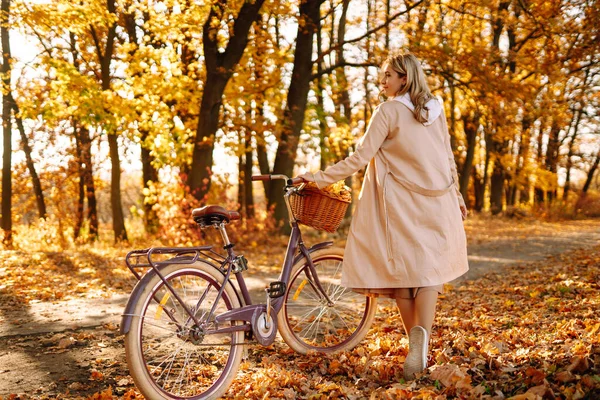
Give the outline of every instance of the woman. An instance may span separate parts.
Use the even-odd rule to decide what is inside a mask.
[[[316,183],[321,188],[345,178],[368,164],[363,184],[350,228],[345,251],[342,285],[371,296],[382,296],[394,298],[399,308],[405,329],[409,336],[409,351],[404,366],[404,375],[407,381],[426,368],[428,344],[434,318],[438,294],[442,292],[444,283],[454,280],[468,271],[465,231],[462,222],[468,212],[458,188],[457,172],[442,104],[430,92],[420,63],[412,53],[389,56],[382,66],[381,92],[389,99],[378,106],[373,114],[366,133],[360,140],[352,155],[321,172],[302,174],[299,178]]]

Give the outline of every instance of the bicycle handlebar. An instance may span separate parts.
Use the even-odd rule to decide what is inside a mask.
[[[299,177],[291,179],[289,178],[285,175],[281,174],[268,174],[266,175],[255,175],[251,177],[252,182],[253,181],[268,181],[278,179],[282,179],[286,181],[286,183],[293,185],[301,184],[301,183],[305,182],[303,178],[299,178]]]
[[[285,188],[284,200],[287,208],[290,221],[291,224],[296,222],[296,219],[294,215],[291,207],[289,198],[292,194],[296,193],[304,188],[306,182],[303,178],[299,178],[299,177],[291,179],[285,175],[281,174],[269,174],[267,175],[255,175],[251,177],[252,181],[268,181],[272,180],[279,179],[285,180],[286,183]]]
[[[271,180],[271,175],[255,175],[257,176],[252,176],[251,179],[253,181],[267,181]]]

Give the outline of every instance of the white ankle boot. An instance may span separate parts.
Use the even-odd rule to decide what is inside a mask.
[[[428,343],[428,335],[426,330],[420,326],[415,326],[410,330],[409,337],[409,351],[404,364],[404,377],[407,381],[415,378],[415,374],[423,371],[427,365]]]

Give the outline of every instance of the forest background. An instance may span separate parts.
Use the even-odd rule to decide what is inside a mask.
[[[31,398],[110,398],[135,393],[123,354],[122,335],[117,333],[122,304],[108,324],[83,326],[73,301],[87,314],[94,308],[107,317],[106,302],[124,300],[136,281],[122,263],[127,249],[136,246],[205,244],[190,217],[192,208],[215,203],[242,212],[244,219],[228,227],[231,238],[251,261],[250,277],[270,279],[279,271],[286,238],[272,233],[286,220],[280,185],[250,181],[251,174],[282,173],[290,176],[329,165],[352,153],[380,99],[378,66],[393,51],[411,51],[421,59],[434,94],[443,99],[463,195],[474,218],[466,221],[472,271],[492,273],[450,286],[441,303],[431,349],[437,365],[415,384],[399,383],[407,345],[396,309],[382,306],[368,338],[353,350],[341,356],[299,358],[279,342],[276,349],[253,348],[247,365],[232,386],[229,397],[327,398],[452,397],[469,398],[597,398],[600,391],[600,325],[597,318],[600,259],[597,218],[600,214],[600,35],[600,7],[597,0],[414,0],[160,0],[0,0],[3,159],[1,192],[0,299],[0,397],[27,392]],[[564,251],[558,240],[581,247],[587,236],[588,247],[556,258],[543,258]],[[362,178],[359,173],[347,181],[356,199]],[[343,245],[347,222],[333,238]],[[516,262],[511,268],[495,265],[489,260]],[[537,264],[525,264],[526,255],[535,255]]]
[[[600,8],[596,0],[490,0],[475,2],[448,0],[304,0],[300,1],[266,0],[243,1],[139,0],[2,0],[2,107],[3,131],[2,206],[3,245],[8,248],[32,240],[63,248],[109,235],[117,242],[149,234],[171,244],[189,243],[198,232],[189,228],[191,208],[216,203],[239,210],[245,218],[243,229],[270,231],[286,219],[280,186],[272,182],[251,183],[251,174],[282,173],[289,176],[327,166],[350,154],[379,101],[378,67],[391,51],[411,51],[422,60],[432,89],[444,102],[463,195],[470,210],[496,215],[538,213],[545,216],[574,217],[600,215],[597,171],[600,160],[600,65]],[[13,57],[10,49],[16,37],[28,56],[25,61]],[[347,181],[357,192],[361,175]]]

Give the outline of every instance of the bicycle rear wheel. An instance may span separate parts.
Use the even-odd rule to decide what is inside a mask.
[[[286,343],[297,352],[304,354],[311,350],[326,353],[333,353],[350,349],[357,345],[367,334],[376,312],[377,306],[376,299],[355,292],[340,285],[343,257],[343,249],[328,248],[316,251],[311,256],[321,284],[333,304],[328,304],[317,288],[310,276],[310,270],[307,261],[303,258],[293,266],[290,281],[285,294],[284,305],[278,315],[279,332]]]
[[[173,289],[197,318],[202,326],[197,327],[181,305],[157,275],[153,277],[142,293],[134,310],[131,328],[125,337],[125,347],[129,369],[137,387],[147,399],[208,399],[217,398],[226,392],[237,372],[242,356],[244,335],[242,331],[224,334],[211,334],[207,331],[215,329],[214,316],[240,306],[237,296],[231,284],[227,283],[222,296],[218,301],[214,314],[209,314],[224,279],[223,275],[213,267],[205,263],[199,262],[191,265],[174,264],[164,267],[161,272]]]

